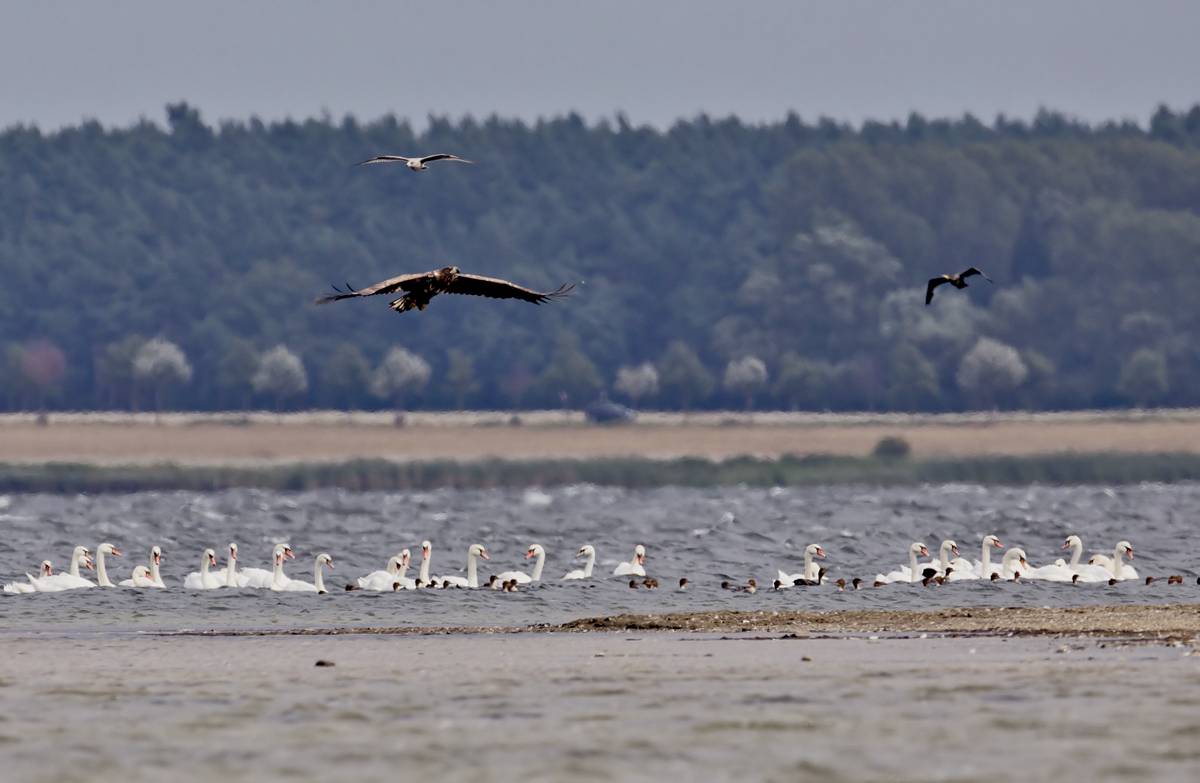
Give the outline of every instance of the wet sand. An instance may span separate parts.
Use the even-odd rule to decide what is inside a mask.
[[[1200,656],[1189,646],[1116,643],[1090,638],[786,638],[758,633],[726,635],[668,632],[208,637],[112,633],[18,633],[4,634],[0,671],[0,765],[5,779],[34,782],[111,780],[468,781],[867,781],[1194,780],[1200,772]]]
[[[58,461],[110,464],[254,465],[303,462],[336,462],[362,458],[381,458],[398,461],[507,459],[511,460],[643,457],[662,459],[693,457],[716,459],[746,455],[774,458],[787,454],[865,456],[887,435],[904,436],[916,457],[977,456],[1017,456],[1066,452],[1189,453],[1200,451],[1200,418],[1195,411],[1171,411],[1152,414],[1043,414],[908,416],[901,415],[769,414],[648,415],[632,426],[588,427],[579,416],[547,411],[527,415],[533,426],[503,426],[481,414],[413,414],[407,427],[390,427],[390,414],[298,414],[277,420],[265,414],[240,427],[233,418],[175,415],[156,427],[152,416],[129,417],[125,424],[119,415],[53,414],[50,426],[37,426],[31,417],[11,416],[0,419],[0,463],[31,464]]]

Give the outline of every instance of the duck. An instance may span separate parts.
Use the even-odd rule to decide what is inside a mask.
[[[499,578],[506,581],[513,580],[518,584],[527,584],[540,581],[546,554],[542,545],[535,543],[530,546],[525,557],[526,561],[533,556],[537,558],[531,575],[520,571],[507,571],[499,574]]]
[[[790,586],[801,580],[807,580],[811,581],[819,577],[818,566],[813,562],[814,557],[826,557],[820,545],[815,543],[807,546],[804,552],[804,569],[802,573],[790,575],[780,569],[777,573],[777,579],[786,587]]]
[[[620,576],[633,575],[646,577],[644,566],[645,549],[643,545],[638,544],[635,549],[635,553],[633,559],[628,562],[622,562],[613,570],[613,575]]]
[[[910,561],[909,568],[904,571],[898,569],[886,574],[876,574],[876,584],[887,584],[899,582],[920,582],[922,578],[918,565],[918,555],[930,556],[926,546],[919,542],[915,542],[909,547]]]
[[[37,586],[40,580],[52,575],[51,560],[43,560],[39,567],[39,576],[35,577],[26,572],[27,582],[12,581],[4,585],[3,592],[7,594],[27,594],[38,592]]]
[[[580,580],[591,579],[596,558],[596,553],[595,548],[591,545],[583,545],[575,557],[588,557],[587,561],[583,569],[576,569],[569,572],[561,578],[563,581],[568,580]]]
[[[686,585],[691,583],[689,579],[685,578],[681,578],[679,581],[678,590],[682,592],[686,590]]]

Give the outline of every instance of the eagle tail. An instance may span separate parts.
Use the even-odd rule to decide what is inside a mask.
[[[568,285],[564,284],[554,291],[548,293],[542,294],[540,298],[536,303],[540,304],[543,302],[566,298],[575,294],[575,284],[573,283]]]

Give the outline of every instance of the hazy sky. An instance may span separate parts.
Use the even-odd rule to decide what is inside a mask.
[[[535,118],[575,110],[591,119],[623,110],[633,122],[665,126],[681,116],[736,114],[750,121],[777,120],[793,109],[809,121],[823,114],[844,120],[904,118],[912,109],[934,117],[971,111],[988,122],[999,112],[1030,118],[1041,105],[1089,120],[1133,118],[1143,123],[1161,101],[1180,109],[1200,102],[1200,3],[1193,0],[968,0],[733,2],[686,0],[359,2],[313,2],[113,0],[86,2],[0,0],[0,128],[23,121],[49,129],[91,118],[121,126],[143,117],[162,122],[165,103],[187,99],[208,119],[309,117],[327,110],[336,118],[348,112],[366,120],[391,111],[421,124],[428,113]]]

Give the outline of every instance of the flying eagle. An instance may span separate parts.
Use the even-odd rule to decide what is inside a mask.
[[[318,298],[314,303],[319,305],[345,298],[393,293],[403,291],[404,295],[390,303],[389,307],[399,312],[415,309],[424,310],[434,296],[445,293],[481,296],[498,299],[518,299],[536,304],[571,296],[574,284],[562,286],[555,291],[543,293],[517,286],[507,281],[460,273],[457,267],[449,266],[444,268],[423,273],[398,276],[381,282],[362,290],[356,291],[347,285],[348,292],[343,292],[334,285],[337,294]]]
[[[959,274],[951,275],[944,275],[930,279],[928,283],[926,298],[926,305],[928,306],[932,299],[934,294],[934,289],[938,286],[948,282],[958,289],[968,287],[965,278],[974,275],[979,275],[989,282],[994,282],[979,270],[973,267]]]
[[[378,156],[354,165],[362,165],[389,162],[402,162],[413,171],[428,169],[427,163],[442,160],[448,160],[474,164],[474,162],[450,154],[436,154],[419,158],[410,158],[388,155]]]

